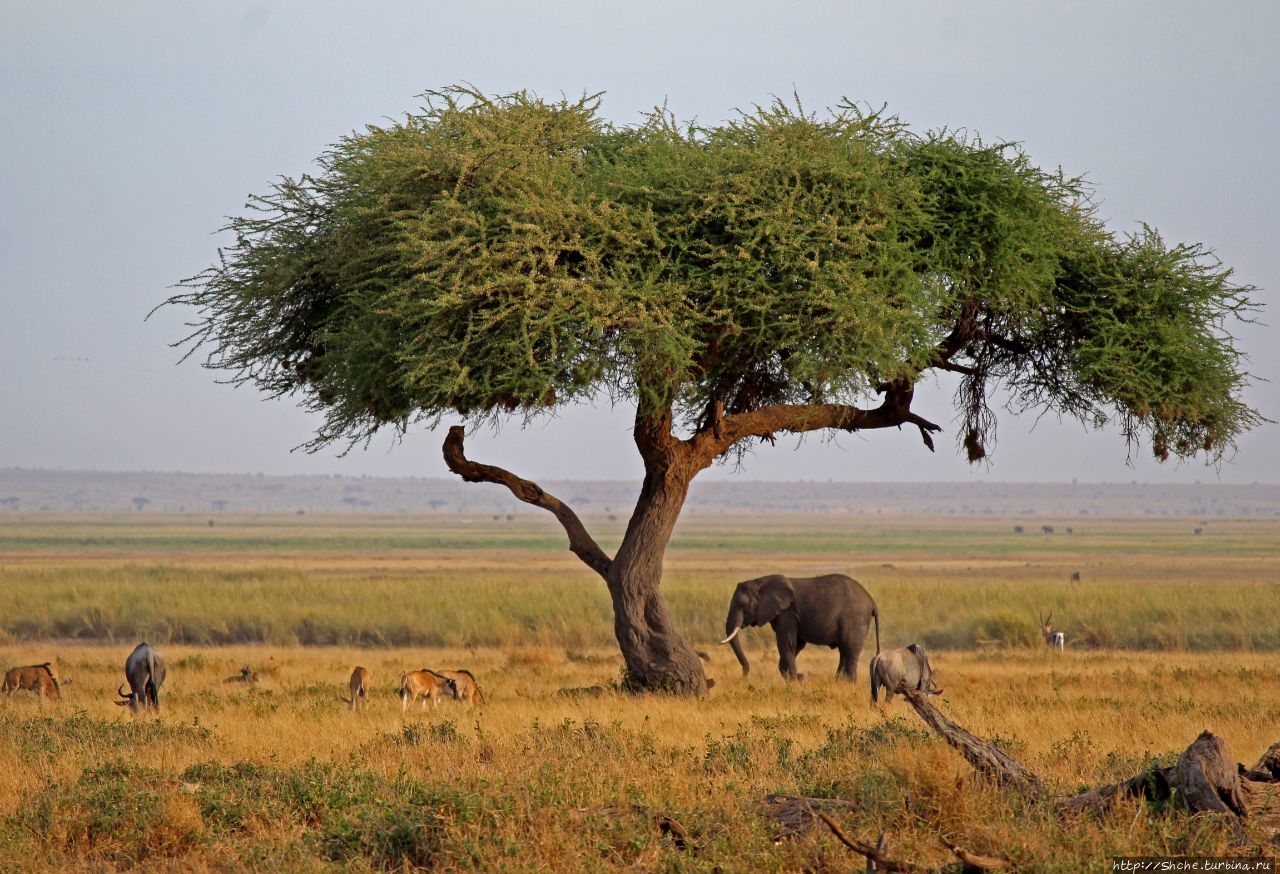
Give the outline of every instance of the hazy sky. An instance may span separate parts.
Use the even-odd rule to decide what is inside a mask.
[[[232,388],[167,345],[183,336],[183,312],[168,307],[144,322],[147,312],[216,258],[220,227],[275,178],[308,172],[316,155],[346,134],[417,108],[423,91],[464,81],[492,94],[526,88],[548,98],[603,91],[605,115],[624,124],[664,101],[678,118],[717,122],[750,105],[794,93],[812,110],[849,98],[887,107],[919,131],[946,126],[1022,143],[1036,164],[1089,177],[1111,228],[1130,232],[1145,220],[1172,241],[1204,242],[1270,305],[1263,321],[1280,321],[1280,175],[1275,156],[1280,137],[1280,3],[1257,2],[1052,2],[861,2],[857,0],[576,2],[257,2],[0,0],[0,467],[127,470],[449,476],[440,455],[441,434],[419,432],[340,455],[294,452],[317,424],[288,401],[266,401],[250,387]],[[1280,482],[1280,426],[1268,425],[1244,437],[1233,465],[1156,465],[1143,445],[1126,466],[1126,446],[1117,431],[1087,432],[1078,424],[1004,414],[991,466],[970,467],[955,450],[949,390],[941,386],[919,411],[948,429],[931,455],[913,430],[842,436],[834,446],[813,436],[759,449],[741,472],[716,468],[703,476],[761,479],[1227,482]],[[579,409],[548,424],[471,437],[469,455],[533,478],[638,478],[629,411]],[[1280,333],[1262,325],[1238,333],[1259,380],[1246,399],[1266,416],[1280,420]]]

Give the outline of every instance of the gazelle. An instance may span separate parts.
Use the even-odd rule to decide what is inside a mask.
[[[1062,652],[1065,647],[1065,636],[1064,632],[1054,629],[1051,624],[1052,614],[1051,612],[1047,618],[1042,618],[1042,622],[1041,633],[1047,647],[1054,648]]]

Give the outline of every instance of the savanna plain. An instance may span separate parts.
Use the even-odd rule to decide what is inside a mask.
[[[744,630],[752,670],[746,677],[720,639],[734,583],[767,573],[847,573],[861,581],[880,605],[880,646],[925,645],[943,694],[932,702],[953,721],[1014,756],[1061,797],[1134,776],[1153,762],[1166,766],[1206,728],[1227,740],[1236,759],[1248,765],[1280,737],[1280,519],[924,517],[688,514],[668,551],[663,591],[677,625],[703,654],[714,688],[701,700],[626,694],[605,586],[569,554],[554,522],[537,516],[88,514],[0,513],[0,660],[4,667],[50,662],[63,684],[59,703],[22,692],[0,702],[0,871],[87,871],[863,871],[825,823],[785,816],[785,797],[815,798],[844,834],[871,844],[883,833],[891,857],[938,869],[956,863],[944,840],[1033,872],[1110,871],[1112,857],[1276,855],[1272,836],[1251,823],[1245,839],[1207,819],[1139,801],[1121,801],[1104,814],[1063,815],[987,782],[899,699],[872,707],[866,678],[875,632],[862,656],[857,687],[835,682],[835,651],[809,647],[798,656],[804,682],[784,683],[768,627]],[[486,700],[404,711],[396,694],[402,672],[420,668],[472,670]],[[169,662],[159,713],[134,717],[116,702],[126,654],[144,638]],[[353,710],[344,699],[356,664],[373,672],[369,702]],[[622,521],[586,519],[607,551],[622,536]],[[1038,631],[1045,616],[1067,636],[1065,652],[1048,651]]]

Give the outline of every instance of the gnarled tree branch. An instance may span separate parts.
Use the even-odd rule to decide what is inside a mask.
[[[943,430],[939,426],[910,411],[911,389],[894,385],[885,387],[885,399],[879,407],[868,409],[838,404],[776,404],[747,412],[724,415],[715,421],[719,428],[705,427],[691,441],[701,450],[717,456],[741,440],[752,437],[772,440],[777,432],[802,433],[827,429],[843,430],[848,432],[896,427],[906,424],[918,427],[924,443],[930,450],[934,449],[931,433]]]
[[[601,577],[605,577],[612,561],[588,533],[574,511],[561,501],[531,481],[519,477],[503,468],[471,461],[464,456],[464,427],[455,425],[450,428],[443,446],[444,458],[449,469],[467,482],[488,482],[505,486],[521,501],[549,510],[561,524],[569,539],[569,549]]]

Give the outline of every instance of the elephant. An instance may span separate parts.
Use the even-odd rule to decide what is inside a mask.
[[[933,682],[931,665],[926,654],[921,646],[914,643],[905,648],[889,650],[879,653],[872,659],[870,668],[871,700],[873,704],[877,702],[879,688],[883,687],[886,691],[886,702],[891,701],[895,693],[907,689],[923,692],[927,695],[938,695],[943,692]]]
[[[857,581],[841,573],[808,578],[792,578],[776,574],[739,582],[730,601],[726,624],[727,637],[721,643],[730,643],[745,675],[749,674],[750,666],[737,635],[742,627],[770,624],[775,633],[779,655],[779,670],[785,680],[803,679],[796,671],[796,655],[807,644],[812,643],[839,649],[840,656],[836,677],[856,683],[856,670],[861,651],[872,619],[876,627],[876,649],[879,653],[879,630],[878,609],[873,598]]]

